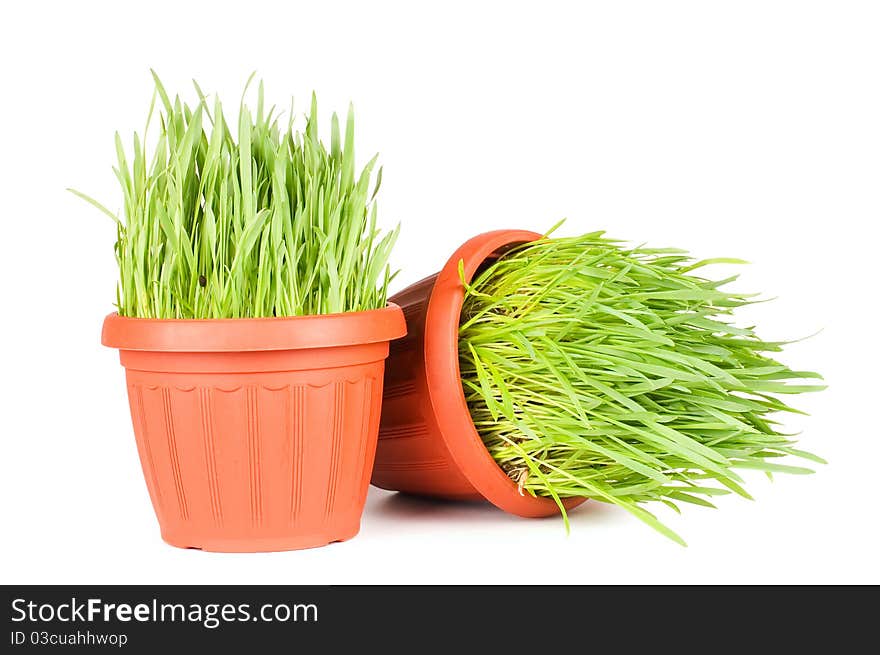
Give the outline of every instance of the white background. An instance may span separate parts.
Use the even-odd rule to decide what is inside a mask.
[[[420,3],[210,2],[195,10],[188,2],[12,3],[0,24],[2,232],[2,413],[0,583],[195,583],[880,582],[878,530],[877,259],[880,164],[880,23],[876,4],[851,2],[440,3],[431,11]],[[751,261],[739,287],[780,298],[747,312],[767,340],[820,334],[787,350],[785,362],[825,373],[830,389],[799,401],[812,415],[788,424],[804,431],[802,444],[831,461],[812,477],[750,478],[756,502],[723,498],[718,511],[688,508],[683,517],[659,512],[691,545],[682,549],[617,509],[591,502],[575,513],[570,537],[557,519],[525,521],[485,505],[436,504],[371,490],[360,535],[351,541],[309,551],[251,555],[224,555],[174,549],[161,541],[138,463],[117,353],[99,346],[100,325],[114,298],[113,224],[63,189],[73,185],[117,209],[121,200],[112,173],[114,132],[141,131],[151,93],[150,66],[159,71],[167,87],[192,99],[191,76],[234,108],[247,75],[256,69],[280,106],[293,94],[303,111],[314,88],[323,117],[355,101],[360,157],[380,151],[385,172],[379,212],[385,225],[404,222],[394,261],[402,270],[397,288],[438,269],[459,243],[479,231],[503,227],[545,229],[564,216],[567,234],[603,228],[622,238],[687,248],[700,256],[737,256]]]

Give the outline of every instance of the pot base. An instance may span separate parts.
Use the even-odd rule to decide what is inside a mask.
[[[265,537],[252,537],[244,536],[240,538],[220,537],[200,537],[183,533],[171,534],[162,532],[162,539],[168,544],[178,548],[199,550],[207,552],[230,553],[259,552],[274,552],[300,550],[325,546],[337,542],[347,541],[358,534],[360,527],[359,523],[351,527],[331,533],[320,533],[309,535]]]

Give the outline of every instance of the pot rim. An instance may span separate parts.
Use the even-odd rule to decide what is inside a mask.
[[[402,309],[390,301],[385,308],[341,313],[283,317],[213,319],[161,319],[126,317],[114,312],[105,317],[102,330],[101,344],[122,350],[169,352],[247,352],[339,347],[385,342],[402,337],[407,333]]]
[[[458,248],[438,274],[427,305],[424,341],[427,388],[437,424],[453,460],[470,483],[484,498],[505,511],[525,517],[537,517],[558,514],[558,507],[553,499],[520,493],[516,484],[498,465],[485,446],[471,418],[462,386],[458,354],[459,325],[465,290],[459,275],[459,261],[463,262],[464,279],[469,283],[484,262],[504,249],[543,238],[542,234],[524,230],[496,230],[475,236]],[[585,498],[567,498],[562,501],[565,508],[570,509],[584,502]]]

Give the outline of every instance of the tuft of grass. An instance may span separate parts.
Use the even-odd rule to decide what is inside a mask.
[[[384,234],[376,227],[377,205],[375,200],[381,181],[381,167],[373,179],[377,155],[358,172],[355,167],[354,114],[350,105],[343,132],[337,114],[332,114],[330,150],[319,140],[317,102],[313,93],[303,133],[294,130],[293,107],[284,127],[275,106],[265,110],[263,83],[259,83],[255,111],[243,101],[253,76],[243,92],[237,120],[228,123],[219,98],[209,100],[194,81],[198,101],[192,106],[169,96],[154,71],[155,89],[142,139],[135,133],[128,153],[118,132],[115,137],[117,161],[114,171],[123,193],[124,221],[91,197],[72,191],[115,220],[117,231],[115,250],[119,268],[116,308],[122,316],[165,319],[293,316],[366,310],[385,307],[388,282],[394,277],[387,262],[399,228]],[[146,135],[158,112],[159,135],[149,153]]]
[[[796,448],[792,435],[784,433],[774,417],[779,412],[798,412],[779,397],[824,389],[819,373],[792,370],[769,355],[780,351],[785,343],[761,341],[751,327],[738,327],[729,319],[735,309],[756,301],[751,296],[723,290],[735,277],[719,280],[701,278],[694,272],[712,263],[743,263],[728,259],[695,261],[683,250],[629,246],[596,232],[577,237],[546,239],[519,246],[485,268],[466,289],[460,328],[459,351],[462,381],[472,419],[490,453],[524,493],[554,498],[567,522],[560,498],[583,497],[618,505],[683,546],[685,542],[644,506],[658,501],[678,511],[681,502],[712,507],[712,497],[732,492],[750,498],[736,469],[799,474],[813,471],[779,461],[787,455],[822,463],[823,459]]]

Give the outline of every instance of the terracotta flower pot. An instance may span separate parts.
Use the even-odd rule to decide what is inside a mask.
[[[558,513],[558,507],[551,499],[520,494],[517,486],[497,464],[485,447],[470,417],[461,383],[458,355],[458,328],[464,293],[458,269],[459,261],[463,262],[465,278],[470,281],[480,267],[513,246],[538,239],[541,235],[529,231],[499,230],[474,237],[457,250],[439,273],[412,285],[393,297],[393,301],[402,307],[407,323],[408,337],[392,344],[387,368],[378,445],[372,483],[381,488],[414,494],[453,499],[486,499],[505,511],[525,517],[540,517]],[[567,509],[584,502],[579,497],[563,501]]]
[[[151,320],[109,315],[104,322],[102,344],[120,349],[120,361],[125,368],[132,420],[144,476],[164,540],[172,545],[215,551],[264,551],[306,548],[349,539],[358,532],[376,445],[384,364],[390,340],[406,334],[401,308],[391,304],[384,309],[340,314],[284,318],[209,320]]]

